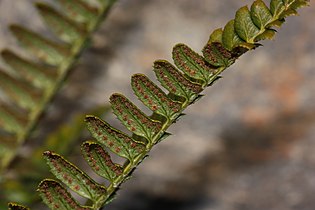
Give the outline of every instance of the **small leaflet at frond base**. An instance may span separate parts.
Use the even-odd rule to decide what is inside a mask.
[[[203,57],[198,54],[186,45],[184,44],[177,44],[173,49],[172,56],[176,66],[181,70],[188,76],[197,80],[198,81],[199,80],[204,81],[200,84],[207,84],[209,80],[213,75],[213,69],[210,68],[207,64]]]
[[[127,129],[136,134],[145,138],[149,141],[151,141],[151,140],[155,134],[159,132],[162,126],[162,122],[152,120],[139,109],[124,96],[116,93],[111,95],[110,100],[114,113]]]
[[[152,82],[149,78],[142,74],[136,74],[132,76],[131,81],[131,85],[133,89],[134,92],[137,96],[143,103],[145,105],[154,112],[163,116],[169,119],[177,112],[180,110],[181,106],[179,102],[175,101],[174,101],[165,94],[157,85]]]
[[[57,74],[56,69],[46,66],[44,67],[20,57],[13,52],[9,50],[3,50],[1,53],[3,59],[16,73],[22,75],[19,77],[21,77],[27,81],[31,82],[35,87],[42,88],[46,88],[52,85],[55,81],[57,77]]]
[[[113,183],[116,178],[121,175],[123,171],[122,167],[118,164],[113,163],[110,156],[106,150],[104,150],[102,146],[94,142],[84,142],[82,145],[81,150],[84,156],[88,163],[91,167],[99,176],[103,177]]]
[[[158,60],[154,62],[154,71],[156,75],[162,86],[166,88],[169,92],[184,98],[187,100],[185,101],[190,101],[192,97],[202,91],[202,89],[201,85],[190,81],[180,72],[171,64],[167,61],[163,60]]]
[[[9,210],[30,210],[30,209],[24,206],[14,203],[9,202],[11,203],[8,204]]]
[[[61,9],[63,9],[70,19],[71,19],[77,22],[83,22],[88,24],[88,25],[92,22],[98,17],[99,13],[98,9],[90,6],[90,5],[86,3],[81,0],[57,0],[57,2],[61,5]]]
[[[37,8],[39,12],[48,26],[57,37],[66,42],[72,44],[78,40],[82,39],[85,34],[86,33],[84,28],[75,22],[68,19],[68,18],[61,14],[56,10],[46,4],[42,3],[36,3]]]
[[[249,10],[247,6],[241,8],[236,12],[235,19],[234,23],[235,31],[239,37],[245,41],[247,42],[245,43],[255,44],[254,39],[260,31],[254,23],[251,17],[250,11]]]
[[[46,179],[39,184],[37,191],[39,192],[40,196],[45,204],[52,210],[82,210],[91,210],[91,208],[82,206],[76,202],[69,192],[60,184],[54,180]]]
[[[40,94],[38,90],[28,84],[13,77],[6,73],[5,74],[3,70],[0,70],[0,87],[4,89],[5,90],[5,94],[13,100],[20,106],[23,108],[30,110],[36,108],[37,104],[38,103]]]
[[[10,29],[15,36],[17,40],[24,48],[28,50],[40,59],[49,64],[54,65],[60,65],[69,55],[69,48],[66,46],[56,43],[45,38],[29,30],[17,25],[12,25],[11,24]]]
[[[52,173],[61,181],[65,184],[72,190],[80,195],[93,201],[102,195],[106,194],[106,189],[102,186],[98,184],[94,181],[87,175],[70,162],[66,160],[61,156],[55,153],[48,151],[44,152],[44,156],[50,168]]]
[[[125,134],[111,127],[109,124],[94,116],[87,116],[85,119],[88,129],[94,138],[100,143],[111,150],[111,151],[120,156],[127,159],[131,162],[140,154],[145,151],[145,146],[140,143],[135,141],[131,138]]]

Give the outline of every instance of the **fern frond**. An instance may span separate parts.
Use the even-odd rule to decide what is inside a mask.
[[[234,63],[240,55],[261,45],[256,40],[273,38],[270,31],[275,32],[272,27],[284,22],[284,17],[294,14],[298,7],[308,5],[309,0],[271,0],[269,9],[262,0],[256,0],[249,11],[249,7],[242,7],[236,12],[235,19],[228,22],[224,28],[215,30],[210,36],[209,40],[203,50],[203,56],[198,54],[184,44],[177,44],[173,50],[173,57],[175,64],[180,70],[166,60],[155,60],[153,67],[158,80],[164,88],[168,90],[167,95],[160,88],[144,75],[138,74],[132,76],[131,83],[134,91],[143,104],[153,111],[151,116],[146,115],[126,98],[120,94],[113,94],[110,99],[114,113],[126,128],[132,132],[132,137],[112,127],[107,123],[97,117],[91,116],[86,117],[87,127],[97,142],[89,141],[82,144],[82,151],[84,157],[95,172],[109,181],[109,186],[102,187],[91,180],[81,171],[58,155],[50,152],[45,153],[48,164],[55,176],[71,189],[85,197],[90,198],[91,204],[89,208],[95,210],[99,209],[111,200],[122,183],[127,180],[136,167],[144,160],[154,145],[169,135],[166,131],[183,113],[186,108],[201,97],[200,93],[207,87],[211,85],[220,78],[220,74],[228,67]],[[52,203],[57,202],[57,198],[52,195],[52,190],[56,191],[52,185],[43,189],[41,184],[39,189],[45,203],[52,209]],[[122,166],[114,163],[106,149],[127,160]],[[94,197],[85,195],[91,193],[91,185],[96,191]],[[83,193],[78,190],[84,187],[88,188]],[[51,202],[47,198],[47,194],[52,196]],[[69,205],[75,201],[69,199]],[[69,176],[73,182],[69,184]],[[77,190],[75,186],[80,186]]]
[[[37,3],[36,8],[46,24],[59,41],[53,41],[44,37],[37,33],[18,25],[11,25],[10,30],[25,51],[38,60],[29,60],[10,50],[3,50],[1,53],[2,58],[9,67],[9,70],[0,70],[0,86],[2,91],[7,97],[7,103],[0,102],[0,124],[1,128],[0,137],[0,144],[1,148],[6,148],[7,141],[5,139],[8,135],[17,147],[23,143],[37,123],[40,117],[62,84],[80,54],[84,49],[92,34],[97,28],[108,12],[115,0],[104,0],[92,5],[88,1],[76,0],[59,0],[60,7],[60,11],[45,3]],[[1,154],[0,161],[0,173],[4,170],[14,156],[17,148],[10,148],[12,149]],[[23,110],[18,112],[12,110],[12,107]]]

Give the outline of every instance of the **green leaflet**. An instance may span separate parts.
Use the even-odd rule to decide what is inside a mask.
[[[0,124],[2,128],[10,133],[14,133],[17,134],[21,132],[24,128],[26,121],[25,123],[25,119],[22,119],[19,115],[18,117],[18,113],[9,106],[7,105],[1,104],[0,107]]]
[[[280,18],[285,18],[289,16],[296,15],[299,13],[296,10],[297,8],[290,6],[296,2],[299,2],[295,0],[283,0],[284,7],[286,8],[286,12],[285,10],[279,17]]]
[[[173,59],[176,66],[181,70],[188,76],[197,80],[201,80],[203,84],[207,84],[212,76],[213,76],[213,69],[211,69],[202,56],[199,55],[186,45],[184,44],[177,44],[173,49],[172,56],[173,54]],[[214,37],[211,38],[214,39]]]
[[[149,78],[142,74],[136,74],[132,76],[131,83],[134,92],[137,96],[144,104],[145,105],[153,111],[167,118],[168,119],[170,119],[180,110],[181,106],[179,102],[175,101],[174,101],[170,98],[156,85],[152,82]]]
[[[222,36],[223,32],[222,28],[217,28],[219,29],[214,30],[211,34],[209,38],[208,44],[212,43],[213,42],[217,42],[222,43]]]
[[[270,5],[270,11],[273,16],[273,17],[277,17],[277,18],[279,17],[281,13],[285,11],[285,7],[283,1],[284,0],[271,0]]]
[[[125,134],[111,127],[110,125],[98,118],[93,116],[87,116],[85,120],[87,125],[88,130],[89,130],[94,138],[101,144],[108,148],[113,152],[118,155],[127,159],[132,162],[138,155],[145,151],[145,146],[135,141],[131,138]]]
[[[310,2],[310,0],[295,0],[292,4],[291,2],[290,8],[296,10],[304,6],[309,6]]]
[[[51,86],[55,81],[57,76],[56,73],[56,69],[51,68],[50,70],[48,66],[45,66],[45,67],[22,58],[11,51],[9,50],[5,50],[1,52],[2,57],[4,60],[13,70],[27,81],[28,81],[38,88],[47,88]]]
[[[261,0],[257,0],[252,4],[251,9],[251,18],[255,25],[260,29],[264,29],[269,23],[272,19],[272,15],[269,10],[265,3]]]
[[[146,138],[150,143],[152,139],[155,134],[159,132],[162,126],[160,122],[159,121],[155,121],[151,119],[147,116],[124,96],[120,94],[113,94],[110,98],[110,102],[112,106],[114,113],[120,121],[124,124],[127,129],[134,133],[138,135]]]
[[[7,95],[23,108],[31,110],[35,108],[38,101],[39,94],[37,90],[36,90],[28,84],[16,79],[11,76],[7,74],[2,70],[0,70],[0,87],[5,90],[6,95]]]
[[[82,206],[77,203],[66,189],[56,181],[48,179],[45,179],[39,184],[38,191],[44,203],[52,210],[89,210],[93,208],[91,208]]]
[[[239,45],[243,42],[236,33],[234,27],[234,20],[230,20],[225,26],[222,35],[222,43],[223,45],[226,49],[231,51],[233,48]]]
[[[293,9],[289,9],[289,10],[284,11],[281,15],[280,17],[283,18],[285,18],[289,16],[298,15],[298,12],[297,11]]]
[[[94,201],[98,199],[97,198],[106,194],[106,188],[98,184],[94,181],[87,175],[71,163],[66,160],[61,156],[55,153],[48,151],[44,152],[44,156],[50,168],[52,173],[61,181],[65,184],[72,190],[84,197],[90,199]]]
[[[156,75],[162,86],[166,88],[169,92],[179,96],[184,97],[186,101],[190,101],[194,95],[202,91],[202,87],[198,84],[190,81],[186,78],[184,77],[182,73],[177,70],[174,66],[167,61],[163,60],[159,60],[154,62],[154,71]]]
[[[15,36],[16,38],[23,47],[28,50],[40,59],[52,65],[60,65],[69,55],[69,49],[65,46],[56,43],[47,39],[46,39],[39,35],[29,30],[17,25],[11,25],[10,28],[12,32]]]
[[[85,142],[82,146],[81,148],[83,156],[94,171],[96,173],[100,176],[103,177],[111,182],[111,183],[115,182],[115,179],[122,174],[123,170],[122,166],[121,166],[112,162],[110,155],[104,150],[102,146],[96,143],[92,142]]]
[[[92,7],[88,4],[80,0],[57,0],[57,1],[61,6],[61,7],[65,12],[70,19],[74,20],[74,21],[87,23],[89,26],[89,23],[93,22],[98,18],[99,12],[97,8]]]
[[[72,21],[63,15],[61,14],[50,6],[43,3],[37,3],[36,5],[39,12],[43,19],[56,36],[65,42],[73,44],[75,42],[83,38],[83,37],[86,33],[86,32],[83,27],[76,23],[76,22]]]
[[[240,38],[248,43],[255,44],[254,39],[260,31],[252,21],[250,12],[247,6],[241,8],[236,12],[234,25],[236,33]]]
[[[267,39],[272,40],[274,37],[276,33],[276,31],[272,29],[267,29],[267,30],[255,38],[255,42],[259,42],[258,41]]]
[[[9,210],[28,210],[30,209],[26,207],[15,203],[9,203],[8,207],[9,205]]]

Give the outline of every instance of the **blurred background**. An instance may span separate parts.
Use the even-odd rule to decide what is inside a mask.
[[[299,10],[300,17],[289,17],[273,41],[262,42],[264,46],[243,56],[223,74],[224,78],[205,91],[205,97],[186,110],[187,115],[169,129],[173,135],[154,148],[149,157],[138,167],[131,180],[123,184],[118,196],[112,203],[104,208],[110,210],[213,210],[310,210],[315,208],[315,49],[315,10],[313,6]],[[68,80],[51,105],[34,135],[19,152],[22,157],[33,148],[39,147],[48,133],[57,129],[63,123],[70,122],[72,117],[79,113],[88,114],[93,107],[107,104],[110,94],[114,92],[123,93],[139,105],[130,87],[130,76],[135,73],[144,73],[154,80],[151,66],[154,60],[162,58],[170,60],[172,48],[177,42],[185,43],[199,53],[213,29],[224,26],[226,22],[233,18],[236,10],[243,5],[250,4],[251,0],[234,1],[226,0],[130,0],[120,0],[114,6],[108,17],[94,36],[90,48],[86,50]],[[0,0],[0,50],[9,47],[14,49],[18,48],[16,43],[7,30],[7,24],[18,23],[50,36],[49,32],[44,26],[32,5],[33,0]],[[104,118],[118,128],[123,128],[110,112]],[[79,142],[70,159],[80,163],[79,147]],[[15,173],[13,165],[10,173]]]

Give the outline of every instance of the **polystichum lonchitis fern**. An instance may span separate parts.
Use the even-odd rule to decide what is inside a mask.
[[[56,0],[62,11],[57,10],[47,4],[41,3],[36,4],[37,9],[47,26],[53,33],[59,41],[52,41],[28,29],[18,25],[11,25],[10,29],[18,41],[25,50],[38,60],[32,61],[22,57],[11,50],[3,50],[1,54],[3,59],[11,69],[6,71],[0,69],[0,86],[8,100],[0,103],[0,172],[6,167],[15,155],[17,149],[30,134],[31,130],[35,127],[39,118],[45,110],[47,106],[60,87],[67,76],[71,68],[77,60],[79,55],[85,48],[92,34],[97,28],[108,12],[115,0],[100,0],[96,1],[84,0]]]
[[[271,0],[269,9],[262,0],[256,0],[249,9],[247,6],[241,8],[236,12],[235,19],[229,21],[223,29],[217,29],[211,34],[208,42],[202,51],[204,56],[198,54],[184,44],[177,44],[173,49],[173,58],[175,66],[164,60],[156,60],[153,66],[157,79],[168,92],[167,95],[162,89],[143,74],[136,74],[132,76],[131,85],[134,92],[143,103],[153,112],[150,117],[145,114],[123,95],[115,93],[109,98],[114,113],[122,123],[134,135],[130,136],[112,127],[106,122],[95,116],[86,116],[87,127],[96,141],[87,141],[82,144],[82,153],[87,162],[96,173],[110,182],[109,186],[102,185],[97,183],[85,173],[56,153],[49,151],[45,152],[44,156],[53,174],[70,189],[89,200],[88,205],[83,206],[73,199],[64,186],[58,182],[50,179],[43,180],[40,184],[38,190],[44,202],[52,209],[99,209],[112,200],[120,185],[129,178],[133,171],[149,153],[153,146],[169,135],[166,131],[170,125],[176,122],[186,108],[201,97],[200,93],[207,87],[212,85],[220,76],[225,69],[234,63],[236,59],[244,53],[259,46],[258,41],[273,38],[276,31],[272,28],[281,26],[285,17],[296,14],[298,8],[309,4],[309,0]],[[121,165],[113,162],[107,150],[125,159],[125,163]]]

